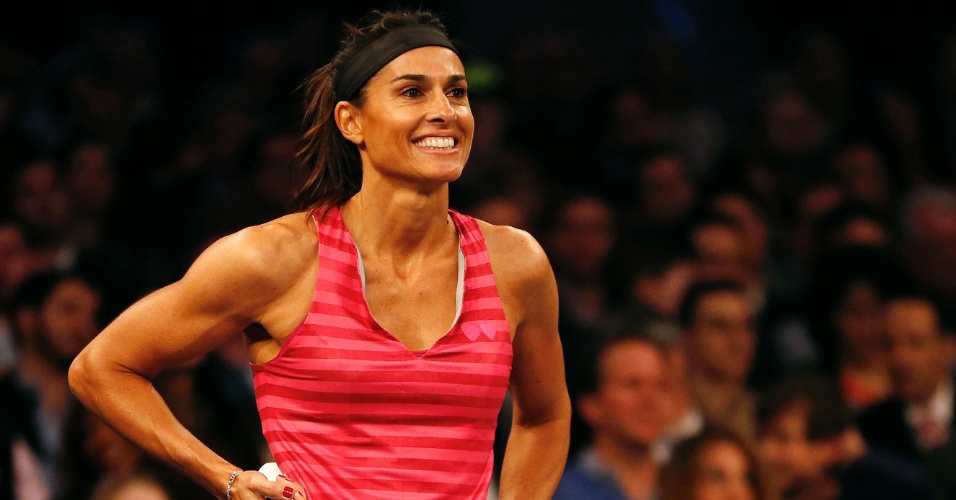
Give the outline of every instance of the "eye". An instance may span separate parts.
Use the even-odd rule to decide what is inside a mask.
[[[405,89],[401,93],[401,95],[407,97],[420,97],[424,94],[419,87],[410,87]]]
[[[452,98],[461,99],[467,97],[467,89],[463,87],[455,87],[449,91],[447,95]]]

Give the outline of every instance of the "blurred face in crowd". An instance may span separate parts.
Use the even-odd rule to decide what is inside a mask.
[[[746,453],[737,444],[730,441],[718,440],[705,445],[698,458],[696,477],[694,477],[693,500],[752,500],[756,498],[755,487],[753,477],[755,472]]]
[[[930,302],[917,299],[892,300],[886,305],[885,314],[891,373],[897,394],[909,402],[920,403],[927,401],[947,375],[952,364],[953,354],[953,340],[942,335],[936,309]]]
[[[611,346],[600,358],[599,385],[596,393],[582,397],[580,408],[584,418],[594,430],[597,439],[603,437],[628,447],[647,448],[659,437],[665,425],[668,383],[663,355],[656,347],[640,340],[627,340]]]
[[[686,163],[679,155],[663,155],[652,159],[640,170],[639,187],[640,198],[643,202],[643,209],[647,217],[653,220],[673,221],[684,215],[692,208],[695,197],[695,187],[688,176]]]
[[[878,152],[871,147],[863,145],[856,145],[848,147],[840,152],[835,161],[835,169],[842,180],[847,191],[852,198],[877,206],[882,206],[890,201],[890,184],[884,163]]]
[[[0,298],[6,297],[13,292],[30,272],[30,259],[20,226],[12,222],[0,223],[0,271]]]
[[[850,284],[847,288],[844,296],[835,313],[834,321],[845,348],[853,353],[857,353],[868,348],[879,347],[884,339],[884,331],[882,302],[873,286],[868,283],[861,281]]]
[[[115,179],[111,164],[110,149],[107,145],[90,142],[78,146],[72,156],[66,182],[75,207],[79,210],[87,213],[96,214],[102,212],[112,200],[115,189]]]
[[[826,127],[818,113],[810,104],[804,96],[795,91],[783,90],[777,92],[768,99],[764,110],[765,128],[769,145],[778,152],[787,156],[800,158],[817,150],[823,143],[827,135]]]
[[[54,166],[51,162],[42,161],[25,166],[15,178],[13,201],[13,207],[16,214],[27,224],[35,228],[58,230],[65,222],[68,216],[69,206],[69,198],[61,186]]]
[[[827,448],[822,442],[814,442],[808,439],[807,430],[807,420],[809,412],[808,403],[801,401],[796,401],[769,422],[760,434],[759,443],[760,456],[766,468],[767,476],[771,486],[777,491],[783,491],[794,487],[803,482],[822,475],[826,466]]]
[[[768,258],[769,250],[769,232],[766,221],[757,206],[747,197],[733,193],[725,193],[712,200],[714,209],[734,219],[740,227],[744,243],[743,252],[746,262],[756,268],[763,266]]]
[[[614,245],[615,234],[613,212],[603,199],[587,197],[571,201],[562,208],[552,241],[556,258],[560,266],[575,275],[588,276],[598,272]]]
[[[97,315],[100,304],[100,297],[97,291],[84,282],[73,278],[67,278],[56,285],[38,311],[21,311],[21,329],[27,339],[31,339],[38,348],[53,361],[63,364],[68,363],[91,341],[98,332]]]
[[[737,383],[743,383],[750,369],[755,347],[756,334],[753,328],[753,315],[747,300],[742,293],[730,290],[709,292],[699,300],[686,340],[690,367],[710,378]]]
[[[707,223],[698,226],[692,230],[690,235],[693,247],[697,257],[696,264],[698,279],[726,279],[745,280],[748,274],[745,259],[744,241],[740,230],[728,224],[712,223]]]

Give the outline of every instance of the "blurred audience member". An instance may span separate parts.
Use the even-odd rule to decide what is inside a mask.
[[[660,436],[665,424],[667,380],[667,365],[660,347],[633,324],[633,330],[623,330],[598,344],[589,363],[582,391],[576,401],[576,408],[591,430],[591,438],[588,446],[579,452],[567,468],[554,496],[555,500],[640,500],[656,498],[658,466],[652,452],[654,444]]]
[[[716,428],[707,428],[697,435],[677,445],[671,460],[661,469],[659,500],[766,500],[773,497],[767,495],[758,460],[747,442],[733,432]]]
[[[67,384],[67,370],[75,357],[99,331],[98,312],[100,305],[100,293],[93,283],[81,275],[66,271],[50,270],[30,276],[21,286],[11,304],[19,360],[18,375],[26,387],[35,393],[38,408],[37,417],[46,470],[51,485],[54,474],[54,459],[59,448],[63,428],[69,406],[74,399]]]
[[[623,277],[616,272],[612,256],[617,236],[615,215],[606,201],[595,195],[584,194],[573,196],[559,203],[554,212],[549,214],[552,219],[546,230],[544,241],[556,276],[561,307],[559,329],[564,350],[569,390],[573,398],[577,391],[582,365],[581,354],[583,346],[606,327],[621,304],[623,293],[615,291],[623,288]]]
[[[679,243],[682,227],[696,202],[697,190],[696,180],[685,156],[678,148],[666,146],[648,147],[633,160],[633,188],[628,190],[633,198],[626,201],[626,205],[619,207],[625,213],[623,224],[628,242],[638,247],[651,246],[658,248],[672,247]],[[621,188],[627,187],[627,182],[620,182]]]
[[[38,158],[19,166],[14,174],[9,201],[12,216],[21,224],[30,254],[33,268],[68,268],[75,262],[77,249],[70,244],[69,234],[72,217],[71,201],[58,172],[56,164],[50,159]]]
[[[838,383],[846,403],[855,411],[859,411],[888,397],[892,390],[889,361],[885,347],[885,328],[883,310],[885,297],[896,292],[910,280],[902,263],[894,254],[883,248],[856,244],[827,251],[820,256],[811,272],[804,308],[820,358],[820,369]]]
[[[894,183],[881,152],[872,144],[864,142],[848,142],[837,149],[832,160],[833,171],[848,199],[863,204],[873,207],[878,213],[885,217],[895,213],[898,193],[894,192]]]
[[[944,324],[944,312],[932,294],[918,292],[910,293],[903,292],[887,300],[884,309],[893,392],[892,397],[870,408],[859,417],[858,423],[864,437],[873,447],[883,449],[920,464],[927,470],[938,498],[953,498],[956,494],[956,440],[953,432],[956,428],[953,367],[956,356],[956,345],[950,325]]]
[[[688,289],[680,308],[680,323],[684,331],[688,380],[694,399],[701,409],[708,424],[729,428],[751,442],[756,437],[755,407],[756,399],[745,382],[750,371],[756,344],[753,309],[746,296],[745,288],[736,281],[698,281]]]
[[[59,475],[54,500],[62,500],[91,497],[103,493],[108,484],[128,483],[130,479],[147,475],[151,478],[150,483],[168,492],[171,498],[200,498],[204,496],[203,490],[186,478],[182,473],[156,461],[110,428],[97,416],[75,401],[70,408],[59,454]],[[129,496],[117,498],[142,498]]]
[[[919,469],[888,454],[868,447],[853,424],[850,410],[844,403],[837,386],[822,375],[800,375],[783,380],[768,388],[761,398],[758,415],[760,425],[759,450],[766,469],[768,481],[775,496],[783,500],[811,499],[816,500],[863,500],[867,499],[898,500],[927,497],[926,477]]]
[[[900,216],[903,244],[903,249],[908,265],[916,274],[919,281],[935,289],[941,296],[947,307],[956,307],[956,192],[951,188],[931,185],[912,189],[906,195]]]

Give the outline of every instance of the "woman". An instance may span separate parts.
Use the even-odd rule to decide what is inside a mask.
[[[714,428],[708,428],[701,433],[678,444],[670,460],[661,471],[660,488],[660,500],[762,500],[767,498],[758,470],[758,465],[756,457],[739,436],[731,431]]]
[[[71,370],[72,388],[85,403],[135,443],[181,468],[220,498],[242,499],[326,497],[363,498],[484,498],[490,481],[495,419],[507,389],[511,389],[515,414],[499,488],[501,498],[551,498],[566,460],[570,411],[557,332],[557,292],[552,271],[540,246],[528,234],[508,227],[493,226],[449,210],[448,183],[459,177],[472,145],[473,127],[463,66],[439,19],[427,12],[376,13],[360,28],[353,27],[336,58],[306,81],[307,107],[298,163],[312,172],[297,198],[304,211],[243,230],[217,241],[200,255],[182,279],[145,297],[118,316],[77,359]],[[246,336],[264,432],[281,470],[289,477],[270,482],[259,472],[238,470],[189,434],[172,416],[148,380],[166,366],[200,356],[241,332]]]

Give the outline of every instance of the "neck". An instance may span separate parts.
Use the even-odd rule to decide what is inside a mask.
[[[671,387],[672,402],[670,414],[668,418],[668,427],[675,425],[681,421],[685,416],[693,410],[694,406],[694,402],[687,383],[682,382]]]
[[[653,458],[649,445],[628,444],[615,437],[598,433],[595,437],[593,444],[594,452],[603,465],[609,468],[621,488],[629,498],[636,499],[647,498],[656,487],[656,479],[659,467]]]
[[[729,416],[733,406],[737,402],[744,391],[743,384],[729,379],[716,379],[699,373],[695,373],[690,376],[690,382],[695,398],[699,403],[709,419],[716,419],[720,421]]]
[[[396,264],[407,263],[413,258],[424,258],[442,250],[448,241],[447,236],[454,233],[454,229],[448,217],[448,189],[446,185],[433,192],[422,192],[407,188],[398,188],[380,179],[364,179],[362,190],[342,206],[341,211],[343,219],[357,245],[363,253],[363,258],[367,255],[373,258],[390,260]]]

